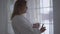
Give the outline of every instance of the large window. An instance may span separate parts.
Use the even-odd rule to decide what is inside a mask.
[[[26,12],[25,17],[29,19],[31,22],[32,23],[37,23],[37,22],[41,24],[42,25],[43,23],[46,28],[46,31],[43,33],[41,34],[54,34],[53,31],[53,0],[27,0],[27,4],[28,8],[27,13]],[[12,10],[13,8],[14,3],[10,5],[10,10],[11,12],[8,13],[11,15],[12,11],[14,10]],[[10,15],[9,17],[10,19]],[[10,21],[9,20],[9,22],[10,22]],[[11,27],[11,26],[10,25],[10,27]],[[12,31],[12,30],[11,29],[11,31]]]
[[[29,18],[32,23],[37,23],[38,21],[41,25],[44,24],[44,26],[45,26],[47,30],[43,33],[41,34],[53,34],[53,0],[28,0],[27,5],[28,5],[28,9],[27,12],[26,17],[29,17],[28,20]]]

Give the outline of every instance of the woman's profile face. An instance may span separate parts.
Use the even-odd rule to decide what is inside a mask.
[[[24,10],[23,12],[26,13],[27,9],[27,5],[26,7],[25,5]]]

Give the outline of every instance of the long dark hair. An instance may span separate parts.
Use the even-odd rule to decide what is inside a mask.
[[[12,19],[15,15],[19,15],[20,14],[18,10],[18,8],[23,6],[25,4],[26,6],[26,1],[24,0],[17,0],[14,5],[14,9],[11,17],[11,21]]]

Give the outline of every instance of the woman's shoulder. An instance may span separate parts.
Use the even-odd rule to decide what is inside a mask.
[[[20,15],[15,15],[17,16],[14,16],[12,20],[19,19],[21,18]]]
[[[19,18],[19,15],[17,15],[12,18]]]

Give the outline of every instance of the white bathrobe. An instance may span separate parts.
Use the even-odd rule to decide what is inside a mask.
[[[28,20],[22,15],[16,15],[12,20],[12,26],[15,33],[16,34],[41,34],[39,29],[35,29],[31,27],[33,27],[33,24],[28,21],[30,20]]]

